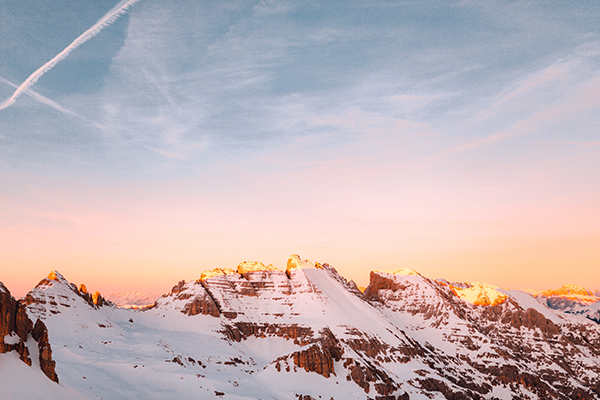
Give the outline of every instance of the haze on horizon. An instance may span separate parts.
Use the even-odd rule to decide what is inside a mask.
[[[162,294],[181,279],[197,279],[203,270],[219,267],[233,268],[248,259],[283,268],[290,253],[333,265],[344,276],[366,286],[369,271],[412,268],[429,277],[460,281],[479,281],[512,288],[548,289],[572,282],[592,290],[600,288],[600,5],[597,1],[563,2],[525,1],[461,1],[299,2],[270,0],[250,1],[91,1],[38,2],[27,0],[0,4],[0,279],[18,298],[55,268],[71,281],[105,293],[135,290]]]

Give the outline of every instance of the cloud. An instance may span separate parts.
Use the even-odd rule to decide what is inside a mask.
[[[572,55],[560,59],[546,67],[527,75],[497,96],[494,102],[460,124],[456,130],[464,134],[476,134],[464,143],[447,149],[445,155],[460,153],[493,143],[500,142],[524,135],[547,134],[581,136],[588,132],[593,132],[593,127],[599,123],[596,111],[600,108],[600,76],[597,72],[598,62],[598,52],[589,50],[597,49],[600,44],[592,41],[575,50]],[[586,139],[582,141],[572,141],[571,144],[587,144]],[[480,134],[488,131],[487,135]]]
[[[77,38],[56,56],[39,68],[26,79],[16,90],[13,95],[0,104],[0,110],[4,109],[13,104],[20,95],[39,80],[44,74],[50,70],[57,64],[64,59],[74,50],[84,43],[98,34],[101,30],[115,21],[131,7],[131,6],[139,0],[123,0],[112,9],[99,20],[90,28]]]

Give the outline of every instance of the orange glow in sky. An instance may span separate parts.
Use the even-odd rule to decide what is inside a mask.
[[[84,6],[67,1],[38,3],[22,0],[3,8],[0,47],[0,281],[20,297],[55,268],[71,281],[107,295],[118,291],[166,292],[180,280],[197,279],[205,269],[236,267],[241,261],[258,261],[284,269],[289,254],[333,265],[344,276],[366,287],[370,271],[412,268],[429,278],[482,282],[509,288],[553,289],[570,282],[594,290],[600,289],[600,36],[600,2],[476,2],[368,4],[351,0],[343,2],[178,2],[151,0],[132,2],[115,18],[103,16],[115,5],[110,1],[90,1]]]

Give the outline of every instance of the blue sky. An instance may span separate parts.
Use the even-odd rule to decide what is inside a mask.
[[[0,253],[10,271],[27,271],[33,282],[53,268],[89,280],[86,264],[120,277],[119,271],[153,271],[141,285],[150,287],[196,277],[202,269],[234,265],[248,258],[283,265],[289,253],[332,263],[346,275],[367,284],[369,269],[415,268],[434,278],[482,280],[501,285],[553,285],[568,278],[599,287],[600,237],[600,4],[596,1],[453,1],[321,2],[261,1],[203,2],[138,0],[117,19],[49,69],[13,103],[0,111],[0,237],[7,246]],[[0,2],[0,102],[9,97],[35,71],[66,48],[118,3],[109,1],[51,1]],[[2,271],[7,285],[21,285],[17,272]],[[131,285],[127,274],[116,280]]]

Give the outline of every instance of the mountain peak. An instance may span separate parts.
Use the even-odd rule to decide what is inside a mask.
[[[59,282],[67,282],[66,278],[58,271],[56,270],[52,270],[47,277],[48,280],[51,280]]]
[[[35,288],[28,292],[22,300],[26,305],[31,306],[29,309],[35,317],[44,318],[49,314],[53,314],[60,313],[62,306],[66,307],[70,307],[79,300],[86,302],[90,307],[95,308],[106,306],[115,306],[112,302],[105,300],[99,292],[89,293],[85,284],[81,284],[79,288],[74,284],[70,282],[61,274],[56,270],[52,270],[49,275],[38,283]]]
[[[536,297],[560,297],[572,300],[583,302],[596,302],[600,300],[594,293],[578,285],[574,284],[564,284],[561,288],[542,291],[537,294]]]
[[[322,269],[322,265],[318,263],[314,263],[309,260],[302,260],[299,255],[293,254],[289,256],[287,263],[287,267],[286,269],[288,272],[295,269],[314,269],[312,268]]]
[[[420,273],[415,270],[411,268],[399,268],[399,269],[392,271],[379,271],[381,272],[388,273],[388,274],[409,276],[410,275],[422,276]]]
[[[504,303],[508,297],[499,291],[497,287],[492,285],[477,282],[466,285],[456,286],[450,285],[456,294],[464,301],[477,305],[485,306],[492,305],[498,305]]]
[[[211,270],[206,270],[202,272],[199,281],[203,281],[209,278],[210,278],[222,275],[229,275],[237,273],[236,270],[229,268],[215,268]]]
[[[282,271],[271,264],[266,266],[262,263],[257,261],[244,261],[237,266],[237,273],[244,274],[249,272],[266,271]]]

